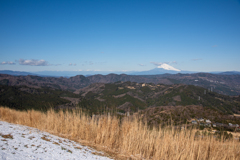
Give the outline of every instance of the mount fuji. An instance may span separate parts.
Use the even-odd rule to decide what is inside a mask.
[[[149,75],[164,74],[170,74],[185,73],[194,73],[196,72],[187,71],[183,71],[179,69],[175,68],[174,67],[169,65],[169,64],[164,63],[151,70],[147,71],[135,72],[130,75]]]
[[[162,64],[156,68],[159,68],[165,70],[179,72],[181,72],[181,70],[175,68],[165,63]]]

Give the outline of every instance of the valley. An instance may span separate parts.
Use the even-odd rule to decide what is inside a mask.
[[[240,124],[239,116],[233,116],[240,114],[240,96],[237,95],[240,76],[236,75],[218,75],[203,73],[198,74],[152,75],[141,76],[119,75],[114,74],[106,75],[97,75],[86,77],[81,75],[69,78],[43,77],[29,75],[27,76],[13,76],[4,74],[0,75],[0,105],[19,110],[26,110],[30,109],[46,111],[52,108],[56,110],[63,109],[68,109],[81,108],[90,115],[98,115],[107,112],[113,112],[121,117],[127,114],[140,116],[142,119],[146,119],[149,125],[165,125],[170,122],[169,119],[171,119],[175,125],[184,124],[194,118],[205,118],[215,122]]]

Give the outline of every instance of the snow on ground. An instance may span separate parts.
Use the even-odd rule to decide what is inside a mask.
[[[55,136],[50,134],[46,132],[43,132],[35,128],[19,125],[9,123],[0,121],[0,160],[31,160],[35,159],[42,160],[49,160],[47,159],[56,160],[68,160],[72,159],[85,160],[107,160],[110,158],[100,156],[101,152],[96,151],[88,147],[79,144],[73,141]]]

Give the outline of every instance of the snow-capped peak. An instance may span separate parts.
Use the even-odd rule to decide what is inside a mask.
[[[166,70],[180,71],[182,70],[180,70],[175,68],[165,63],[162,64],[156,68],[162,68]]]

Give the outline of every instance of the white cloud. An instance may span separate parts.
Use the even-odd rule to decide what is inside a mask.
[[[162,65],[160,64],[164,64],[161,62],[149,62],[157,66]]]
[[[140,66],[146,66],[143,64],[137,64]]]
[[[29,60],[19,59],[19,61],[18,61],[20,65],[24,65],[37,66],[48,66],[51,64],[48,64],[48,62],[42,59],[43,60],[37,60],[33,59]]]
[[[0,63],[2,65],[15,65],[16,63],[9,61],[4,62],[6,61],[4,61]]]
[[[149,62],[157,66],[159,66],[163,64],[177,64],[177,61],[171,61],[167,62]]]
[[[200,58],[196,58],[198,59],[192,59],[192,61],[194,61],[203,60]]]
[[[75,62],[74,64],[72,63],[71,63],[70,62],[69,66],[76,66]]]

